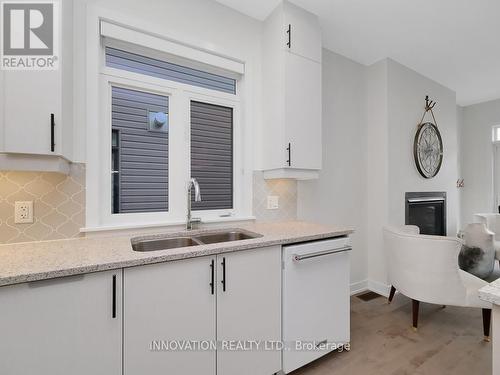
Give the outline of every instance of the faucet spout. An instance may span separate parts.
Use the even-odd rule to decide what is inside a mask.
[[[200,223],[202,219],[198,218],[192,218],[191,207],[191,190],[194,186],[194,198],[195,202],[199,202],[202,200],[201,195],[201,190],[197,181],[195,178],[191,178],[188,183],[187,194],[187,212],[186,229],[189,230],[193,229],[193,224]]]
[[[195,178],[191,178],[190,183],[190,187],[193,186],[194,186],[195,192],[195,202],[199,202],[202,201],[201,195],[201,191],[198,183],[196,179]]]

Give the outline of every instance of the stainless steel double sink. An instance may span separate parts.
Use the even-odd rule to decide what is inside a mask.
[[[132,238],[131,241],[132,247],[134,251],[143,252],[173,249],[177,248],[228,242],[252,239],[262,237],[260,234],[240,229],[233,229],[229,230],[223,231],[202,232],[190,235],[191,234],[184,234],[177,236],[161,237],[163,236],[140,237]]]

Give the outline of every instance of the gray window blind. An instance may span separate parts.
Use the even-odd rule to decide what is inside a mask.
[[[192,208],[198,210],[225,209],[233,209],[233,108],[192,101],[191,106],[191,176],[197,179],[200,185],[202,197],[202,202],[195,202],[192,195]]]
[[[117,203],[114,208],[115,213],[151,212],[168,211],[168,131],[160,131],[150,130],[149,117],[151,112],[162,112],[168,115],[168,97],[160,95],[118,87],[112,87],[112,129],[115,134],[119,157],[114,166],[118,179],[114,198]]]
[[[107,66],[132,72],[169,80],[210,89],[233,94],[236,94],[236,80],[226,77],[183,66],[129,52],[109,47],[106,47],[105,52]]]

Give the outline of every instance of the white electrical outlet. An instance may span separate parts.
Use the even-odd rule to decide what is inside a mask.
[[[267,199],[267,209],[271,210],[278,209],[279,207],[279,196],[268,196]]]
[[[15,223],[33,223],[33,201],[16,201],[15,204]]]

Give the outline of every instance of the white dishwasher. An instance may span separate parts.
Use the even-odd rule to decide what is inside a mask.
[[[283,246],[283,339],[285,346],[283,353],[283,370],[286,374],[334,350],[336,345],[342,345],[350,342],[350,289],[349,285],[350,257],[351,246],[349,237],[345,236],[326,240],[315,241],[287,246]]]

